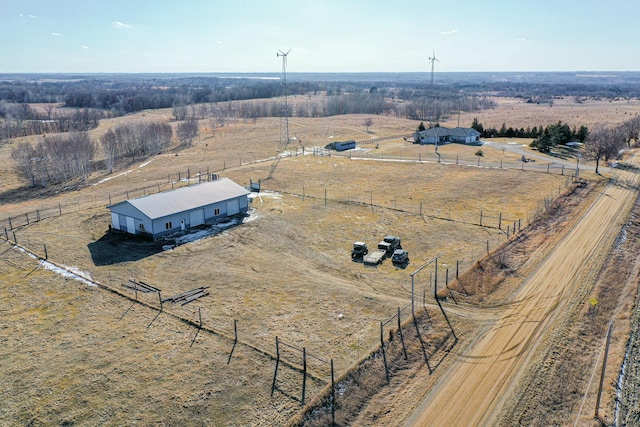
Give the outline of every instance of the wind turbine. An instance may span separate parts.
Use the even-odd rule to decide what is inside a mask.
[[[276,157],[272,165],[267,179],[271,179],[274,172],[278,165],[280,158],[279,151],[280,153],[280,147],[284,144],[282,151],[285,151],[290,141],[288,117],[289,115],[288,109],[287,90],[286,75],[287,57],[291,50],[290,48],[286,53],[280,50],[275,54],[278,58],[282,57],[282,74],[281,78],[282,88],[282,99],[281,103],[282,115],[280,123],[280,139],[276,153]]]
[[[436,61],[439,62],[441,62],[436,58],[435,53],[435,51],[433,51],[433,56],[428,58],[431,64],[431,86],[435,85],[434,84],[434,66]]]
[[[277,53],[277,57],[282,57],[282,75],[281,79],[282,85],[282,112],[284,119],[284,124],[281,120],[281,128],[280,142],[281,144],[284,138],[285,143],[285,149],[290,141],[289,130],[288,117],[289,113],[288,110],[287,89],[286,72],[287,60],[287,56],[291,50],[290,48],[286,53],[280,50]]]

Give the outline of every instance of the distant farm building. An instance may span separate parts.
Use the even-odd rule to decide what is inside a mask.
[[[119,230],[132,234],[145,235],[155,240],[163,236],[177,231],[184,230],[210,222],[222,220],[227,217],[248,212],[249,191],[227,178],[223,178],[213,181],[138,198],[125,201],[108,206],[111,212],[111,225],[114,229]]]
[[[337,151],[344,151],[354,149],[356,148],[356,141],[354,140],[348,140],[350,141],[337,142],[333,142],[325,146],[326,149],[333,149]]]
[[[458,127],[451,129],[438,126],[421,131],[414,132],[414,142],[421,144],[437,144],[458,143],[474,145],[480,144],[480,132],[474,129]]]

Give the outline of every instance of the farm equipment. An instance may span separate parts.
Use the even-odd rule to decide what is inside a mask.
[[[393,254],[392,257],[392,262],[395,264],[408,264],[409,260],[408,255],[408,251],[401,249],[396,249]]]
[[[353,247],[351,251],[351,258],[354,259],[360,259],[369,253],[366,243],[362,242],[354,242]]]
[[[363,257],[363,261],[365,265],[377,265],[381,263],[386,258],[393,255],[396,249],[401,249],[401,241],[399,237],[393,236],[386,236],[383,241],[379,242],[377,249],[371,252],[367,255]]]

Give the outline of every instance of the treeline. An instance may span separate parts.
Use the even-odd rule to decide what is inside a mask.
[[[588,128],[584,126],[570,128],[566,123],[559,122],[548,126],[536,126],[524,128],[519,128],[507,127],[504,122],[499,129],[493,128],[486,128],[479,122],[477,118],[474,118],[471,127],[481,133],[481,138],[534,138],[543,141],[540,146],[543,148],[548,140],[554,140],[554,145],[563,144],[573,141],[584,142],[588,135]]]
[[[598,173],[599,163],[601,159],[608,161],[611,159],[618,159],[623,149],[631,147],[631,141],[635,141],[636,145],[640,140],[640,117],[635,117],[617,126],[613,126],[602,124],[596,125],[587,138],[586,153],[588,156],[596,161],[596,167],[595,172]]]
[[[62,183],[78,179],[86,180],[93,170],[94,160],[98,145],[85,130],[64,135],[45,136],[36,143],[23,142],[16,144],[12,151],[12,155],[17,173],[27,181],[31,187],[40,186],[45,187],[51,183]],[[128,158],[134,161],[138,158],[159,154],[170,146],[173,134],[172,127],[166,123],[150,122],[119,126],[112,130],[108,130],[99,140],[99,145],[102,149],[105,167],[108,173],[112,173],[118,161]]]
[[[146,157],[150,155],[160,154],[162,151],[170,146],[173,133],[171,126],[166,123],[159,123],[151,122],[149,123],[139,123],[127,125],[121,125],[112,130],[108,130],[99,140],[105,159],[105,166],[108,173],[112,173],[116,161],[125,158],[130,158],[133,162],[136,158]]]
[[[469,112],[478,111],[495,107],[495,103],[492,99],[480,97],[459,97],[455,99],[437,98],[421,98],[401,102],[396,99],[381,96],[377,94],[359,93],[348,93],[319,98],[301,97],[289,99],[288,112],[290,117],[302,117],[313,118],[347,114],[391,115],[395,117],[435,121],[445,119],[458,111]],[[189,105],[181,104],[173,107],[173,116],[177,120],[214,118],[218,124],[223,125],[226,118],[255,119],[263,117],[283,117],[285,113],[280,97],[266,100],[236,101],[224,103]]]
[[[66,182],[76,178],[86,179],[90,174],[96,147],[86,131],[81,132],[73,132],[64,136],[45,137],[35,145],[25,142],[17,144],[12,151],[12,156],[16,163],[17,172],[30,183],[33,188],[37,185],[45,187],[51,182]]]
[[[7,139],[32,135],[90,130],[98,126],[99,120],[103,117],[103,113],[98,110],[85,109],[63,110],[55,109],[55,104],[48,104],[44,112],[39,112],[27,104],[18,104],[0,103],[0,141]]]

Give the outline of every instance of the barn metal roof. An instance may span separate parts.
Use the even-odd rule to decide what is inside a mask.
[[[108,207],[114,207],[122,203],[129,203],[145,215],[151,219],[155,219],[209,205],[249,194],[248,190],[227,178],[221,178],[214,181],[199,184],[129,200]]]
[[[452,128],[448,128],[436,126],[437,127],[430,128],[423,131],[418,132],[419,135],[430,137],[443,137],[450,136],[465,137],[471,135],[480,136],[480,132],[472,128],[464,128],[460,127]]]

